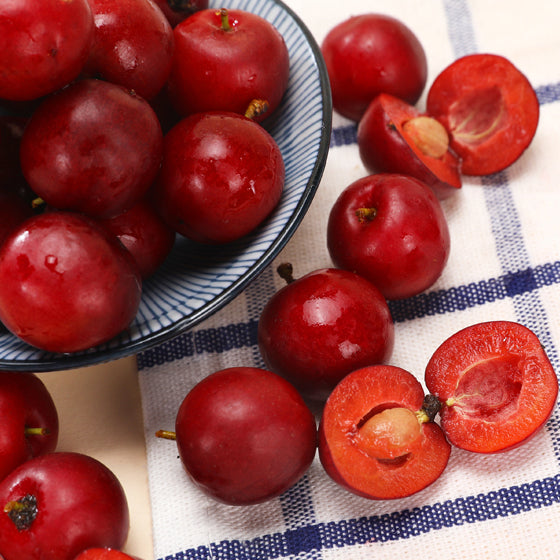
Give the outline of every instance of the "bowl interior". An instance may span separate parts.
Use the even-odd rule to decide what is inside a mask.
[[[330,140],[332,107],[327,75],[317,44],[298,16],[281,2],[273,0],[228,0],[226,7],[254,12],[270,21],[284,37],[290,56],[290,78],[287,91],[277,112],[264,124],[277,142],[283,155],[286,168],[286,179],[283,195],[277,208],[265,223],[251,234],[231,244],[219,246],[202,246],[179,236],[169,258],[154,276],[144,282],[142,299],[138,313],[130,328],[107,343],[80,353],[54,354],[33,348],[0,327],[0,370],[46,371],[86,366],[131,355],[174,337],[207,318],[230,301],[268,265],[295,232],[315,194],[324,168]],[[221,8],[221,4],[211,1],[210,8]]]

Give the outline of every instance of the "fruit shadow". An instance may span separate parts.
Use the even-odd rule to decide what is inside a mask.
[[[509,484],[530,481],[539,476],[543,476],[542,469],[551,464],[550,457],[554,455],[554,451],[550,437],[546,430],[542,430],[530,440],[516,448],[499,453],[491,454],[475,453],[453,447],[447,471],[449,476],[455,477],[459,480],[473,480],[477,478],[489,480],[501,479]],[[558,470],[552,470],[547,475],[556,474]]]

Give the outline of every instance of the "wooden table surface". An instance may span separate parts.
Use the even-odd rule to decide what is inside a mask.
[[[153,560],[152,531],[147,472],[146,455],[138,377],[135,358],[131,357],[87,368],[38,374],[50,391],[58,410],[60,424],[59,451],[73,451],[88,454],[101,461],[114,472],[121,482],[128,498],[130,513],[130,532],[124,551],[143,560]]]

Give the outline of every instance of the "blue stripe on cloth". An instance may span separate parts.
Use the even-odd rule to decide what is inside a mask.
[[[310,553],[373,542],[382,543],[410,538],[436,530],[503,518],[560,503],[560,475],[473,496],[460,497],[456,499],[382,515],[370,516],[325,523],[313,523],[244,541],[238,540],[223,541],[183,551],[160,560],[267,560],[297,556],[308,558]]]
[[[508,298],[525,295],[544,287],[560,283],[560,261],[508,272],[498,277],[436,291],[423,293],[409,299],[390,301],[389,305],[394,321],[398,323],[428,316],[454,312]],[[251,312],[251,319],[247,321],[214,328],[187,332],[172,340],[138,355],[138,369],[145,369],[204,353],[220,353],[245,347],[257,347],[257,338],[258,318],[256,314],[258,307],[254,302]]]
[[[444,0],[444,7],[447,21],[448,35],[451,44],[456,58],[478,51],[477,50],[475,35],[471,12],[467,0]]]
[[[254,346],[257,342],[257,320],[253,319],[246,322],[231,324],[215,328],[188,331],[152,349],[139,353],[137,357],[138,369],[142,370],[196,355],[206,353],[220,353],[235,349]]]
[[[490,218],[493,235],[496,243],[496,252],[507,282],[508,293],[513,299],[514,309],[519,321],[532,330],[539,338],[545,348],[556,370],[558,371],[558,360],[557,351],[552,342],[548,317],[538,291],[539,283],[537,277],[531,272],[529,252],[526,246],[521,222],[507,178],[507,172],[503,172],[482,178],[485,200]]]

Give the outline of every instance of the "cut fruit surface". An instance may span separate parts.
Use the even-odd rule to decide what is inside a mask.
[[[392,499],[405,497],[424,489],[438,478],[447,464],[451,448],[439,426],[429,420],[421,413],[424,400],[424,391],[419,381],[410,373],[398,367],[387,365],[375,365],[357,370],[346,377],[338,384],[326,402],[319,428],[319,451],[321,463],[334,481],[355,494],[371,499]]]
[[[461,187],[460,160],[449,147],[449,139],[445,128],[430,115],[423,114],[413,106],[389,94],[379,94],[370,104],[358,126],[358,144],[360,156],[365,167],[371,172],[401,173],[412,176],[428,184],[441,199],[447,198]]]
[[[516,161],[531,142],[536,132],[539,118],[539,103],[536,93],[527,78],[508,60],[502,56],[490,54],[474,54],[462,57],[451,64],[434,80],[427,97],[427,112],[443,124],[450,136],[450,145],[462,160],[462,173],[469,175],[487,175],[504,169]]]
[[[476,324],[459,331],[442,343],[432,356],[426,368],[425,380],[428,390],[439,398],[444,404],[440,412],[442,428],[451,442],[458,447],[476,452],[491,453],[503,451],[516,447],[531,437],[546,423],[552,412],[558,393],[558,380],[550,362],[537,336],[529,329],[518,323],[506,321],[494,321]]]

